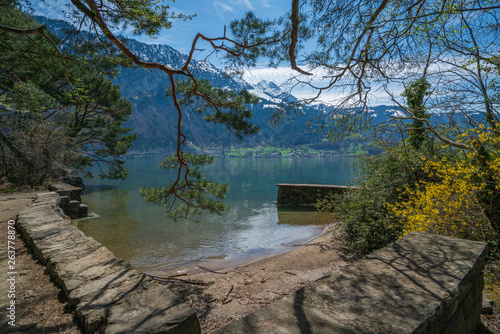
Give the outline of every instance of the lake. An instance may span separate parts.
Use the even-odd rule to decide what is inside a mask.
[[[129,176],[126,181],[94,180],[85,180],[86,188],[82,201],[89,206],[89,211],[100,215],[97,219],[76,220],[75,224],[85,233],[99,241],[118,257],[125,260],[141,271],[162,270],[178,270],[208,262],[234,264],[290,250],[290,244],[302,243],[320,235],[329,219],[306,212],[278,211],[276,205],[278,183],[301,183],[345,185],[346,181],[353,176],[351,166],[352,158],[344,157],[308,158],[219,158],[211,165],[202,167],[202,171],[208,179],[230,183],[230,189],[224,201],[231,208],[221,216],[203,213],[200,224],[190,220],[174,220],[167,218],[163,207],[146,202],[138,192],[141,186],[165,186],[174,179],[174,172],[157,167],[163,156],[150,156],[138,158],[127,159],[126,166],[129,170]]]

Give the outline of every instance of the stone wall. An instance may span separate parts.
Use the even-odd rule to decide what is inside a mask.
[[[278,185],[279,189],[278,188],[277,206],[281,208],[315,208],[317,201],[324,198],[330,193],[337,194],[341,194],[352,189],[355,189],[355,187],[340,186],[334,185],[301,184],[287,184],[283,183]]]
[[[55,281],[62,289],[68,301],[68,307],[76,311],[76,317],[85,333],[170,333],[183,334],[200,333],[200,327],[196,315],[189,307],[174,296],[167,288],[135,270],[122,260],[117,258],[106,248],[92,238],[87,236],[67,220],[64,213],[58,205],[59,195],[54,192],[38,195],[34,203],[18,214],[16,226],[21,232],[37,258],[46,265],[48,271]]]
[[[60,208],[64,210],[65,214],[72,218],[77,218],[86,217],[88,214],[88,206],[81,203],[81,196],[83,189],[66,183],[60,182],[49,185],[49,190],[55,192],[59,195],[58,204]]]
[[[253,334],[262,333],[298,333],[361,334],[410,334],[466,334],[473,333],[480,323],[480,317],[483,282],[482,270],[484,265],[487,248],[486,244],[436,235],[414,232],[383,249],[377,251],[327,277],[320,279],[274,303],[263,308],[221,329],[215,333]]]

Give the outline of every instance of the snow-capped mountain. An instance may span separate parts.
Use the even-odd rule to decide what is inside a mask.
[[[245,89],[254,95],[270,103],[274,103],[278,104],[284,101],[290,102],[296,99],[281,88],[274,82],[266,80],[262,80],[256,84],[252,84],[240,77],[227,77],[223,71],[206,60],[197,61],[193,60],[189,67],[191,72],[196,78],[209,80],[213,86],[222,87],[233,90],[238,91]],[[135,40],[128,40],[127,44],[130,49],[144,61],[158,62],[166,65],[174,69],[182,68],[187,60],[188,56],[179,52],[167,45],[141,43]]]
[[[245,89],[260,99],[260,103],[249,106],[253,116],[253,122],[262,128],[257,135],[245,138],[243,142],[236,139],[223,125],[208,123],[189,106],[183,106],[183,132],[193,145],[203,148],[240,146],[273,145],[287,147],[318,142],[322,142],[322,136],[312,133],[306,124],[310,120],[327,112],[328,106],[319,104],[302,107],[307,116],[299,115],[292,121],[272,127],[268,124],[270,117],[282,102],[297,102],[296,98],[287,91],[283,82],[274,81],[273,78],[282,80],[290,69],[276,69],[279,75],[272,71],[267,72],[262,69],[254,74],[248,72],[242,77],[230,77],[207,61],[192,61],[190,69],[195,78],[209,80],[213,86],[239,91]],[[131,151],[140,152],[171,152],[175,146],[177,137],[177,113],[171,98],[165,97],[165,92],[170,86],[170,80],[164,72],[157,70],[150,71],[142,68],[123,68],[113,82],[119,85],[123,96],[132,102],[133,112],[127,125],[139,136]],[[158,62],[175,69],[183,68],[188,56],[166,45],[141,43],[135,40],[128,40],[127,45],[141,60]],[[57,37],[62,38],[65,30],[69,30],[73,27],[67,23],[42,17],[35,17],[38,22],[46,25]],[[384,107],[376,107],[370,116],[376,123],[385,121],[388,117]]]
[[[272,81],[263,80],[254,85],[247,83],[247,88],[250,93],[256,96],[273,104],[279,104],[283,102],[295,102],[298,100],[288,92],[282,89],[282,88]]]
[[[168,75],[158,70],[149,71],[142,68],[123,68],[114,82],[119,85],[123,96],[131,101],[133,106],[133,113],[127,124],[138,136],[132,151],[170,151],[175,145],[177,136],[176,129],[177,113],[170,98],[165,98],[165,92],[170,86]],[[189,68],[196,78],[209,80],[213,86],[239,91],[246,89],[261,99],[261,103],[250,107],[253,113],[253,121],[262,128],[261,133],[254,137],[246,139],[249,145],[259,144],[275,136],[270,133],[268,122],[270,111],[283,101],[295,101],[294,97],[286,93],[275,83],[264,80],[256,84],[251,84],[239,77],[229,77],[222,71],[207,61],[199,61],[193,60]],[[198,146],[229,146],[240,143],[224,126],[205,122],[201,116],[194,113],[190,107],[186,106],[184,110],[183,130],[189,141]],[[188,56],[181,53],[167,45],[155,44],[147,44],[131,39],[127,41],[127,45],[142,61],[152,61],[161,63],[175,69],[183,68]],[[67,23],[42,17],[35,17],[40,24],[45,24],[56,36],[65,40],[65,31],[72,30],[72,26]]]
[[[211,80],[212,85],[237,90],[246,89],[258,96],[264,99],[278,103],[282,102],[283,98],[289,98],[286,92],[275,83],[267,80],[263,80],[256,85],[249,82],[239,77],[228,78],[222,70],[205,60],[198,61],[193,60],[189,67],[192,73],[198,78]],[[167,45],[159,44],[146,44],[130,38],[127,42],[128,48],[136,54],[142,60],[148,62],[157,62],[165,65],[173,69],[178,69],[183,67],[188,58],[186,54],[181,53]],[[62,21],[49,19],[37,15],[36,20],[41,24],[46,24],[51,31],[59,38],[65,36],[65,31],[71,30],[74,26]],[[162,73],[154,73],[156,75]]]

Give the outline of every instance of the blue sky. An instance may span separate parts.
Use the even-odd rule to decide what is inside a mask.
[[[170,4],[173,10],[179,10],[186,14],[198,14],[193,20],[185,22],[179,21],[175,21],[173,27],[162,34],[155,43],[167,44],[182,52],[188,52],[190,47],[191,42],[197,33],[201,32],[209,37],[215,37],[222,36],[224,31],[224,25],[229,26],[231,21],[243,17],[244,13],[248,11],[253,11],[260,17],[276,17],[282,15],[288,10],[291,5],[289,0],[216,0],[212,1],[194,0],[180,0]],[[147,43],[147,40],[141,40]]]
[[[199,31],[209,37],[218,37],[223,35],[225,25],[229,26],[231,21],[242,17],[248,11],[254,11],[260,18],[272,18],[280,16],[290,10],[291,6],[291,0],[178,0],[174,2],[170,1],[164,1],[164,4],[169,5],[172,11],[176,13],[180,12],[188,15],[197,14],[196,17],[189,21],[175,20],[171,29],[164,30],[157,38],[152,40],[147,37],[132,37],[142,42],[150,44],[166,44],[174,48],[183,53],[189,52],[192,41]],[[63,19],[63,12],[67,10],[67,4],[71,1],[57,0],[35,1],[32,2],[35,9],[35,14],[57,19]]]

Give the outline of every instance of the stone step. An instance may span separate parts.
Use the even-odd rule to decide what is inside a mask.
[[[68,196],[61,196],[60,195],[58,204],[63,210],[70,205],[70,197]]]
[[[76,218],[85,217],[88,215],[88,206],[84,204],[82,204],[78,201],[74,200],[69,201],[69,205],[64,208],[63,209],[66,214],[72,218]]]
[[[61,182],[57,182],[50,185],[48,186],[49,190],[55,192],[61,196],[67,196],[71,198],[72,200],[76,200],[81,201],[81,195],[83,191],[83,189],[78,187],[73,186],[66,183]]]

